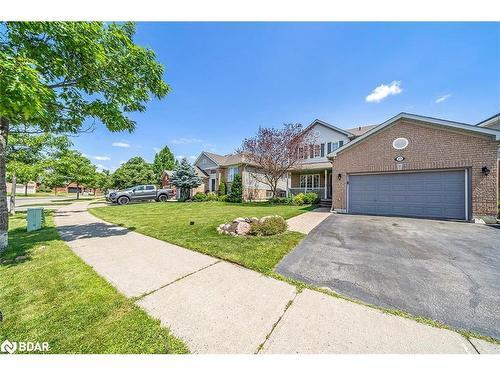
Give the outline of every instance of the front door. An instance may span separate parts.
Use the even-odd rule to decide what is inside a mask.
[[[332,198],[332,174],[330,171],[327,175],[327,185],[326,183],[327,189],[327,198],[330,199]]]

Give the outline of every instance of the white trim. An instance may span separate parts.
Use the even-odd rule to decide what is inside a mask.
[[[195,161],[194,161],[193,165],[196,165],[201,157],[202,155],[203,157],[203,155],[214,163],[215,163],[217,167],[220,167],[219,163],[218,163],[207,155],[205,152],[206,151],[202,151]]]
[[[388,120],[372,129],[336,150],[327,155],[327,158],[331,159],[341,152],[376,133],[388,126],[401,119],[406,119],[425,122],[432,124],[469,131],[481,134],[495,136],[495,141],[500,141],[500,130],[487,129],[473,125],[455,122],[417,115],[405,113],[401,113]]]
[[[318,124],[326,127],[343,134],[347,136],[348,137],[352,137],[355,135],[348,131],[334,126],[324,121],[317,119],[315,119],[312,123],[305,128],[303,132],[305,133],[307,131],[315,125]]]
[[[476,126],[483,127],[484,129],[484,127],[488,128],[490,126],[488,125],[494,124],[498,122],[500,122],[500,114],[497,114],[492,117],[477,124]]]
[[[324,174],[324,189],[325,187],[324,195],[324,199],[327,199],[327,191],[328,185],[327,187],[328,182],[327,179],[328,173],[328,169],[325,169]]]

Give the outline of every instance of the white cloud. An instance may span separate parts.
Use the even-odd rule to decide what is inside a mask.
[[[101,161],[104,161],[111,160],[111,158],[107,156],[94,156],[93,159]]]
[[[451,94],[448,94],[440,96],[435,100],[435,103],[439,103],[443,102],[449,98],[450,96],[451,98]]]
[[[161,148],[155,147],[153,147],[153,150],[157,153],[159,153],[161,150]]]
[[[179,138],[169,141],[173,144],[188,144],[197,143],[201,143],[203,142],[201,139],[195,138]]]
[[[114,142],[113,141],[112,146],[117,147],[125,148],[129,148],[131,147],[129,143],[127,142]]]
[[[97,164],[96,166],[98,171],[101,172],[107,168],[105,166],[101,164]]]
[[[396,95],[401,93],[402,91],[401,85],[401,81],[393,81],[389,85],[383,84],[378,86],[365,98],[366,102],[373,102],[377,103],[381,101],[387,97],[391,95]]]

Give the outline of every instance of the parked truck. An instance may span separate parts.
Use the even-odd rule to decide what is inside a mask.
[[[175,196],[175,193],[173,189],[159,189],[154,185],[138,185],[122,190],[109,192],[106,196],[106,200],[109,202],[116,203],[120,205],[125,205],[133,201],[145,201],[154,200],[160,202],[165,202]]]

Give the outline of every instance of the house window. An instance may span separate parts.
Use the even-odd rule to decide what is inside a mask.
[[[328,154],[332,152],[332,143],[330,142],[328,142],[327,147],[327,152]]]
[[[321,152],[320,150],[321,157],[324,157],[325,155],[325,145],[323,142],[321,145]]]
[[[333,151],[339,148],[339,142],[333,142],[332,145],[332,151]]]
[[[310,145],[309,148],[309,155],[310,153],[309,157],[311,158],[314,158],[314,145]]]
[[[314,145],[314,157],[319,157],[320,155],[320,145]]]
[[[266,190],[266,198],[270,198],[274,195],[273,194],[272,190]]]
[[[306,175],[300,175],[300,188],[309,189],[315,189],[320,187],[320,175],[318,174],[310,174]]]
[[[304,151],[303,147],[299,147],[299,159],[303,159],[304,157]]]
[[[339,141],[339,148],[343,146],[344,141],[340,140],[342,141]]]
[[[239,172],[239,168],[237,167],[229,167],[228,169],[228,173],[227,182],[232,182],[234,178],[234,176],[238,174]]]
[[[306,186],[307,175],[300,175],[300,186],[301,188],[305,188]]]

